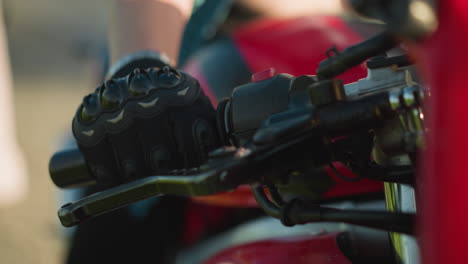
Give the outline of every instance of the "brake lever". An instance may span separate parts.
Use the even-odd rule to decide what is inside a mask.
[[[171,175],[165,176],[152,176],[141,179],[93,194],[73,203],[66,204],[59,209],[58,216],[63,226],[68,227],[74,226],[81,223],[85,220],[148,198],[164,194],[191,196],[203,196],[234,189],[241,184],[250,183],[246,181],[247,177],[233,176],[237,170],[248,162],[239,155],[244,155],[245,149],[240,148],[236,151],[232,157],[223,158],[214,162],[216,164],[211,168],[205,168],[203,172],[197,174],[180,176]]]

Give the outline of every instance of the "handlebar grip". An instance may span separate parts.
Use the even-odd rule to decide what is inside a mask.
[[[69,188],[82,187],[92,185],[96,183],[96,181],[90,172],[86,164],[84,157],[78,149],[68,149],[70,150],[65,150],[55,153],[50,160],[49,165],[49,173],[51,178],[55,185],[61,188]]]

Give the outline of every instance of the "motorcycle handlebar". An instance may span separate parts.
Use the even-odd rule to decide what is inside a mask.
[[[301,100],[309,96],[300,92],[304,88],[318,81],[314,76],[304,76],[296,78],[286,74],[279,74],[269,79],[240,86],[235,89],[225,109],[219,110],[223,120],[218,120],[219,125],[225,125],[220,133],[233,138],[237,142],[249,139],[265,119],[275,113],[286,111],[289,104],[295,104],[295,98],[290,94],[293,90],[298,94]],[[392,34],[386,31],[370,39],[355,45],[323,61],[316,74],[323,79],[330,78],[361,62],[367,58],[394,46],[396,42]],[[78,149],[56,152],[49,162],[49,172],[54,183],[61,188],[71,188],[91,185],[96,183],[96,179],[87,166],[83,156]],[[344,107],[326,107],[321,115],[329,115],[323,125],[327,129],[336,130],[336,124],[340,125],[344,119],[349,119],[353,123],[360,121],[348,115],[343,119],[343,113],[355,114],[365,120],[373,111],[359,112],[360,108],[350,104],[344,104],[352,109],[341,109]],[[333,82],[326,82],[315,89],[318,96],[311,95],[313,105],[327,104],[337,96],[327,91],[336,91]],[[369,101],[371,108],[375,104],[374,100],[364,100]],[[385,94],[383,100],[386,101]]]
[[[380,93],[373,95],[367,96],[359,100],[347,102],[343,102],[335,105],[326,105],[315,110],[315,116],[319,118],[315,122],[321,129],[331,135],[345,133],[349,132],[350,128],[355,129],[366,129],[376,126],[383,120],[391,118],[395,115],[389,104],[389,93]],[[87,166],[84,157],[78,149],[73,149],[55,153],[51,159],[49,165],[49,172],[54,183],[61,188],[71,188],[91,185],[96,183],[96,179]],[[242,124],[243,120],[239,110],[245,104],[239,103],[233,103],[232,109],[230,109],[227,120],[223,120],[222,123],[237,124]],[[238,139],[244,138],[244,135],[236,132],[235,126],[231,125],[234,129],[230,134]],[[260,133],[253,141],[261,142],[260,136],[264,134]],[[267,129],[267,134],[269,139],[274,133]],[[243,96],[236,96],[232,99],[231,103],[235,101]],[[288,118],[301,113],[296,111],[298,113],[289,113]],[[254,130],[256,131],[258,127],[252,126],[250,131]],[[254,116],[258,116],[265,113],[257,112]],[[242,94],[239,91],[233,94]],[[280,117],[276,115],[276,120]],[[307,116],[307,121],[311,118]],[[276,86],[282,88],[282,86]]]

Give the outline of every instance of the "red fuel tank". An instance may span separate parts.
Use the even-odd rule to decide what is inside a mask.
[[[250,243],[227,249],[210,258],[205,264],[281,264],[285,263],[304,264],[347,264],[352,262],[345,257],[338,247],[337,240],[338,233],[331,233],[309,237],[297,237],[267,240]]]

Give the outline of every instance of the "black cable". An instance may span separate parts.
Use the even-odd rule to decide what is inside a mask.
[[[278,190],[274,185],[271,185],[267,186],[268,190],[273,201],[276,205],[280,207],[284,205],[285,203]]]
[[[356,182],[360,180],[361,178],[358,174],[358,176],[353,178],[351,177],[347,177],[341,174],[336,168],[331,161],[329,164],[329,167],[336,176],[341,179],[348,182]]]
[[[256,187],[252,185],[251,187],[252,191],[253,194],[257,202],[262,209],[269,215],[275,218],[280,218],[281,216],[281,209],[269,200],[263,189],[263,187],[261,186]]]
[[[340,74],[372,57],[379,55],[393,48],[398,42],[394,35],[389,31],[385,31],[377,35],[355,45],[349,47],[340,52],[335,50],[335,54],[320,62],[319,66],[316,72],[319,80],[330,79]]]
[[[391,232],[406,233],[404,234],[414,235],[414,214],[389,212],[383,211],[349,210],[343,210],[334,208],[322,207],[317,205],[313,207],[305,205],[302,201],[295,199],[289,202],[280,208],[270,201],[264,191],[262,186],[252,186],[252,191],[257,202],[264,211],[269,215],[275,218],[281,219],[282,223],[287,226],[316,222],[341,222],[363,226],[384,230]]]
[[[345,210],[333,208],[323,207],[317,205],[312,207],[306,205],[301,201],[296,199],[287,204],[282,211],[282,221],[285,225],[290,226],[314,222],[341,222],[363,226],[384,230],[391,232],[398,232],[413,235],[414,219],[414,214],[389,212],[383,211],[351,210],[347,209]]]
[[[371,211],[355,210],[330,210],[322,214],[322,219],[326,221],[337,222],[342,222],[375,228],[382,229],[393,232],[397,232],[412,235],[414,234],[413,228],[414,222],[414,214],[400,213]]]
[[[408,234],[413,235],[414,233],[413,229],[414,221],[414,214],[402,213],[398,213],[382,211],[347,210],[342,210],[320,207],[322,221],[342,222],[386,230],[388,231]],[[303,218],[307,218],[307,216],[315,214],[315,211],[309,212],[306,210],[301,213]]]

